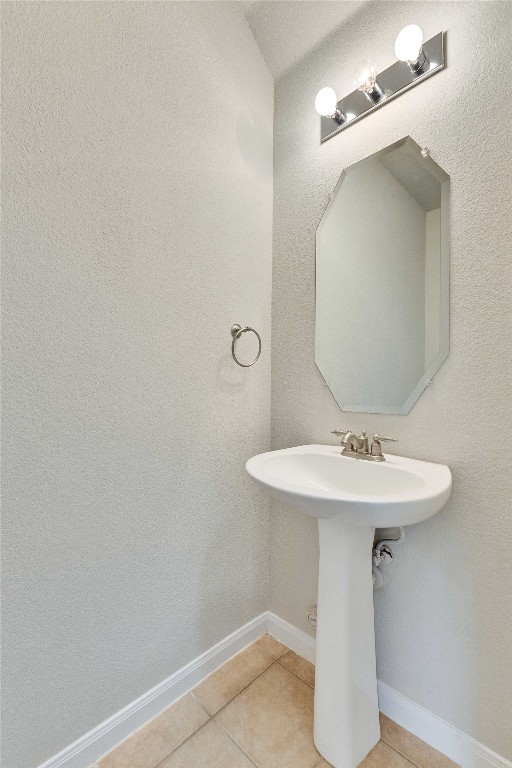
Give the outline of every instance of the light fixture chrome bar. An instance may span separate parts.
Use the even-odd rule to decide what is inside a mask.
[[[374,102],[369,99],[360,90],[356,90],[337,102],[337,110],[347,118],[341,125],[330,117],[321,116],[321,143],[325,142],[369,114],[387,103],[445,67],[444,33],[440,32],[429,40],[423,43],[423,53],[428,63],[428,69],[414,72],[406,62],[398,61],[377,76],[378,85],[383,92],[382,98]]]

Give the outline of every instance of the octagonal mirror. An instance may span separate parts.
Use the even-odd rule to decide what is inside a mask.
[[[341,409],[347,411],[396,414],[407,414],[447,357],[449,349],[449,241],[448,234],[449,176],[409,136],[343,170],[318,229],[316,240],[316,302],[315,357],[317,365]]]

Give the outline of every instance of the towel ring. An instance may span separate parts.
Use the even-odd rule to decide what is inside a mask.
[[[251,327],[243,327],[238,324],[234,324],[231,328],[232,344],[232,356],[235,362],[241,367],[250,367],[256,363],[261,355],[262,345],[261,337],[257,331]],[[241,363],[237,358],[235,352],[235,345],[237,340],[246,332],[252,332],[257,336],[259,347],[257,355],[251,363],[247,364]]]

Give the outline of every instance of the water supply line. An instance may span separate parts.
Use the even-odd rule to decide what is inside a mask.
[[[399,527],[399,536],[396,538],[389,538],[381,539],[374,544],[372,555],[372,574],[374,591],[380,589],[384,583],[384,578],[380,568],[381,565],[390,563],[393,558],[393,551],[388,544],[402,544],[405,538],[405,531],[404,527]]]

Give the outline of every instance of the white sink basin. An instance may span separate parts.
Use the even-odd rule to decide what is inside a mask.
[[[322,519],[342,515],[350,523],[381,528],[406,525],[422,521],[437,513],[445,504],[451,492],[451,473],[447,466],[386,454],[386,462],[374,462],[342,456],[339,446],[308,445],[256,455],[246,463],[247,472],[271,495],[291,505],[298,506],[308,513]]]
[[[372,552],[375,529],[406,525],[422,521],[437,513],[448,500],[451,490],[451,473],[447,466],[385,454],[386,462],[375,462],[343,456],[339,446],[307,445],[263,454],[251,458],[246,465],[247,470],[261,488],[274,497],[319,518],[320,561],[319,565],[314,734],[316,748],[334,768],[356,768],[380,739],[378,709],[373,605]]]

